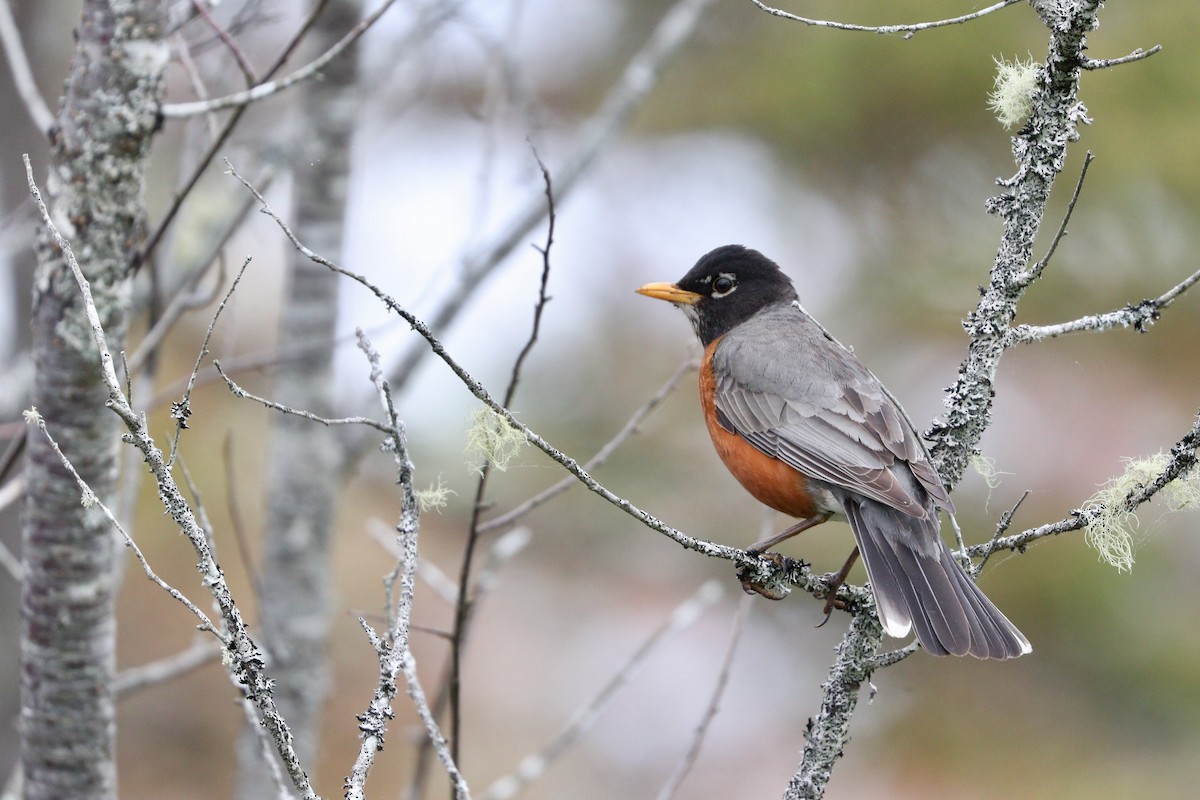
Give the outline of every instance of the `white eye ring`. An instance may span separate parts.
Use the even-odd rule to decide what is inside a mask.
[[[736,276],[731,273],[720,273],[712,283],[713,290],[711,295],[715,300],[726,296],[736,290],[737,286]]]

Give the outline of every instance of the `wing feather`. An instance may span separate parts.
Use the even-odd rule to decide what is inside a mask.
[[[830,337],[813,319],[793,304],[767,310],[730,332],[718,343],[713,356],[717,408],[735,432],[765,454],[781,460],[813,478],[881,502],[911,516],[923,517],[929,513],[924,494],[952,512],[953,506],[928,458],[920,438],[896,401],[852,353]],[[904,480],[900,472],[909,472],[917,481]]]

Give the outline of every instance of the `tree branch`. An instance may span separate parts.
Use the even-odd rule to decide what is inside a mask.
[[[1017,169],[1013,177],[999,181],[1005,192],[988,200],[988,211],[1001,217],[1005,227],[989,280],[975,309],[963,324],[970,338],[969,352],[945,401],[948,411],[945,421],[934,424],[928,435],[932,459],[949,487],[958,483],[990,422],[994,395],[993,381],[1019,301],[1029,284],[1026,271],[1054,180],[1062,170],[1067,145],[1078,138],[1078,126],[1090,122],[1076,93],[1087,35],[1096,27],[1100,0],[1084,0],[1070,4],[1033,3],[1050,33],[1047,58],[1040,72],[1028,123],[1012,140]]]
[[[389,596],[392,579],[399,577],[400,590],[393,613],[391,602],[388,609],[389,625],[385,637],[381,637],[361,618],[360,623],[377,653],[380,665],[380,681],[369,707],[360,718],[360,751],[346,783],[345,800],[364,800],[365,782],[376,753],[382,749],[385,729],[393,716],[391,705],[397,691],[397,676],[403,675],[411,698],[424,725],[427,735],[452,782],[457,800],[470,800],[469,788],[457,765],[431,711],[416,673],[416,661],[411,651],[409,638],[415,579],[418,563],[419,510],[412,481],[414,467],[408,455],[405,430],[396,413],[389,385],[383,377],[379,356],[360,329],[359,334],[360,346],[371,364],[371,376],[388,420],[390,432],[385,444],[394,459],[402,498],[400,520],[396,527],[402,555],[387,583]]]
[[[56,118],[49,108],[36,83],[14,18],[9,0],[0,0],[0,43],[9,61],[14,83],[28,114],[37,129],[47,136],[56,123]]]
[[[1102,314],[1090,315],[1068,322],[1052,325],[1038,326],[1026,324],[1018,325],[1010,329],[1005,338],[1004,344],[1006,348],[1014,345],[1035,342],[1083,331],[1099,332],[1120,326],[1134,329],[1143,334],[1161,315],[1162,311],[1173,303],[1176,299],[1200,280],[1200,270],[1197,270],[1174,287],[1159,297],[1129,304],[1122,308]]]
[[[180,118],[193,116],[227,108],[245,106],[278,93],[317,75],[323,67],[343,52],[371,27],[394,4],[395,0],[385,0],[377,10],[362,20],[331,48],[308,64],[283,78],[259,84],[250,89],[213,99],[175,104],[163,104],[161,112],[165,118]]]
[[[1197,450],[1200,446],[1200,413],[1198,413],[1190,429],[1172,446],[1167,464],[1153,480],[1145,484],[1139,484],[1129,491],[1116,509],[1100,504],[1089,505],[1085,508],[1073,510],[1068,516],[1058,521],[1029,529],[1017,534],[998,537],[987,543],[973,546],[968,551],[972,557],[986,557],[999,550],[1023,552],[1028,545],[1040,539],[1083,529],[1104,515],[1115,511],[1132,512],[1177,480],[1188,476],[1197,464]]]
[[[1142,60],[1162,51],[1162,45],[1156,45],[1147,50],[1143,50],[1139,48],[1135,50],[1127,56],[1111,59],[1086,59],[1081,65],[1083,69],[1090,70],[1097,70],[1130,63]]]
[[[1014,4],[1021,0],[1003,0],[980,10],[952,18],[920,23],[873,26],[867,26],[801,17],[768,5],[760,0],[751,0],[758,8],[772,15],[811,26],[850,31],[867,32],[883,34],[905,33],[907,38],[920,31],[964,23],[986,16]]]

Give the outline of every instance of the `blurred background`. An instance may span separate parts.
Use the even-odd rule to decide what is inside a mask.
[[[709,248],[736,241],[763,250],[795,279],[806,307],[871,367],[924,430],[936,416],[967,345],[961,324],[986,280],[1002,228],[983,203],[1013,171],[1009,135],[986,109],[997,57],[1044,58],[1047,34],[1027,5],[909,38],[820,30],[768,16],[748,2],[715,3],[633,117],[558,204],[548,306],[513,406],[521,419],[573,457],[590,458],[697,348],[681,314],[632,293],[642,282],[677,279]],[[1200,659],[1197,514],[1154,501],[1140,513],[1135,568],[1120,575],[1074,534],[991,560],[980,585],[1035,643],[1032,656],[999,664],[917,655],[873,677],[874,699],[863,696],[827,798],[1184,797],[1200,782]],[[423,4],[399,2],[364,39],[345,266],[374,280],[419,316],[458,290],[457,270],[543,190],[531,143],[553,176],[579,143],[582,128],[671,4],[660,0],[463,2],[427,37],[408,37]],[[531,542],[504,565],[476,613],[464,679],[464,770],[477,794],[554,736],[697,587],[715,578],[724,595],[651,655],[584,737],[522,795],[529,798],[653,798],[683,753],[715,685],[742,593],[729,565],[687,552],[577,487],[523,519]],[[1115,4],[1103,11],[1088,54],[1107,59],[1161,43],[1163,52],[1143,62],[1083,75],[1081,95],[1094,121],[1072,147],[1040,240],[1040,256],[1057,226],[1088,149],[1096,155],[1066,239],[1021,308],[1019,322],[1055,323],[1160,295],[1198,267],[1200,9],[1190,4]],[[1200,297],[1185,294],[1145,336],[1126,331],[1081,335],[1009,351],[997,379],[996,420],[981,445],[999,473],[995,486],[968,474],[954,496],[968,540],[982,541],[1026,490],[1014,531],[1063,518],[1124,467],[1123,459],[1166,449],[1189,428],[1200,397]],[[822,602],[795,595],[777,603],[754,599],[716,721],[678,798],[776,798],[794,770],[845,616],[820,628]],[[373,519],[394,525],[400,503],[389,458],[370,452],[340,489],[335,556],[334,676],[316,778],[322,795],[337,796],[357,750],[356,721],[375,686],[376,661],[356,617],[379,618],[391,556],[368,532]],[[614,491],[691,535],[747,545],[770,520],[721,467],[704,432],[690,374],[596,476]],[[242,714],[220,665],[131,696],[119,708],[122,797],[228,797]],[[223,566],[255,619],[246,565],[229,530],[240,514],[253,559],[265,501],[261,480],[274,415],[230,396],[207,367],[182,451],[214,523]],[[422,516],[421,559],[456,575],[476,484],[464,454],[474,400],[440,362],[425,357],[398,400],[421,487],[440,482],[453,491],[444,510]],[[26,151],[44,176],[47,152],[5,77],[1,82],[0,433],[11,438],[22,409],[34,221],[19,162]],[[498,395],[530,328],[546,232],[542,222],[472,294],[463,315],[439,333],[453,356]],[[254,261],[213,337],[219,359],[273,354],[286,244],[270,219],[252,214],[225,253]],[[299,136],[290,93],[255,105],[223,153],[247,177],[277,170],[267,199],[287,218],[290,181],[305,181],[305,166],[285,162]],[[194,620],[132,565],[121,596],[120,667],[134,666],[187,647]],[[417,339],[359,286],[342,286],[337,413],[357,414],[371,387],[352,332],[362,326],[390,361]],[[80,3],[13,3],[42,92],[57,106]],[[134,534],[156,571],[203,605],[192,554],[143,481]],[[972,3],[816,0],[784,6],[795,14],[865,24],[912,22],[969,13]],[[212,223],[245,193],[216,163],[185,207],[162,268],[205,246]],[[18,587],[0,574],[0,772],[16,757]],[[151,411],[162,434],[212,314],[192,314],[167,342]],[[196,153],[199,122],[168,122],[155,147],[149,203],[153,223]],[[498,514],[561,478],[562,470],[529,448],[491,481],[488,498]],[[256,63],[267,64],[301,20],[299,3],[263,1],[238,41]],[[406,697],[369,785],[374,797],[399,797],[412,769],[413,715]],[[835,522],[787,543],[782,551],[832,571],[850,551],[849,529]],[[227,52],[214,46],[196,56],[214,95],[241,88]],[[448,652],[440,636],[415,634],[420,674],[434,684]],[[453,610],[424,584],[418,586],[416,622],[444,630]],[[282,362],[240,372],[245,387],[268,397]],[[0,517],[4,543],[19,547],[18,517],[11,506]],[[168,101],[193,99],[186,75],[172,70]],[[245,4],[225,2],[213,13],[227,20]]]

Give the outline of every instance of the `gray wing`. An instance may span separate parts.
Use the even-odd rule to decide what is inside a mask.
[[[722,424],[766,454],[781,460],[810,477],[877,501],[911,516],[926,517],[928,501],[920,496],[922,488],[934,502],[953,513],[953,505],[909,419],[887,390],[848,349],[839,344],[797,305],[787,305],[765,311],[722,337],[713,353],[713,372],[716,384],[716,405]]]

